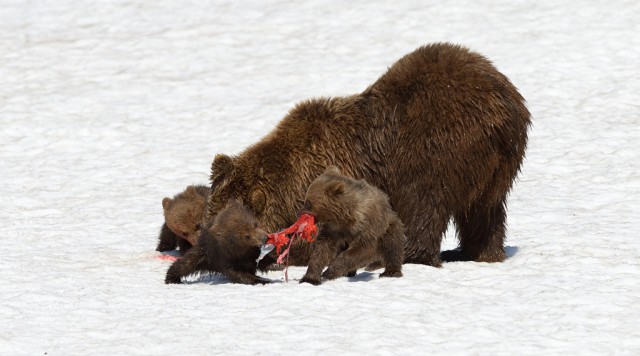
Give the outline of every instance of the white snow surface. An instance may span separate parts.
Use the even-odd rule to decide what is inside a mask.
[[[0,0],[0,211],[2,254],[0,258],[0,355],[330,354],[440,355],[585,354],[640,355],[640,88],[640,3],[636,1],[364,1],[156,1]],[[275,282],[264,286],[237,285],[217,276],[203,277],[182,285],[164,285],[164,275],[171,262],[154,259],[158,233],[163,219],[160,201],[194,183],[208,183],[210,164],[215,153],[237,154],[269,132],[296,102],[312,97],[348,95],[362,91],[403,55],[424,44],[441,41],[460,43],[487,56],[522,92],[534,117],[527,156],[509,200],[507,261],[497,264],[467,262],[449,263],[440,268],[405,264],[403,279],[378,279],[379,270],[314,286],[296,283],[306,270],[291,267],[289,284],[281,271],[264,275]],[[450,227],[442,249],[456,247],[455,231]]]

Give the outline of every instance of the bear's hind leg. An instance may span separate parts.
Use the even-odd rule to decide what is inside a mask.
[[[504,242],[506,230],[506,208],[505,199],[501,199],[498,203],[490,204],[476,202],[467,211],[456,214],[455,221],[457,228],[460,241],[460,247],[453,251],[443,252],[443,258],[449,261],[460,261],[469,260],[479,262],[501,262],[505,260],[506,256],[504,248]]]
[[[204,260],[204,253],[201,248],[196,246],[189,250],[189,252],[172,264],[168,270],[166,275],[165,282],[167,284],[180,284],[182,278],[201,270],[206,270],[206,266]]]

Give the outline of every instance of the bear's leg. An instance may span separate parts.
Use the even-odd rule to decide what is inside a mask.
[[[432,207],[428,207],[423,211],[416,215],[411,221],[402,221],[405,225],[407,239],[404,254],[405,256],[404,263],[422,264],[437,267],[441,267],[440,251],[441,243],[443,236],[446,231],[450,215],[445,210]]]
[[[166,275],[165,282],[167,284],[181,283],[181,278],[185,277],[198,271],[206,270],[207,268],[205,261],[204,252],[200,247],[194,247],[186,254],[184,256],[173,263],[168,270]]]
[[[177,237],[175,233],[169,229],[165,222],[162,226],[159,238],[159,242],[156,250],[161,252],[166,251],[171,251],[176,249],[176,241]]]
[[[460,247],[456,250],[443,253],[443,258],[452,261],[461,261],[468,260],[480,262],[502,262],[506,257],[504,249],[504,243],[506,228],[506,213],[505,198],[497,203],[492,204],[480,203],[474,203],[468,211],[456,214],[455,219],[458,231],[460,242]]]
[[[176,239],[177,244],[179,248],[180,255],[183,256],[192,248],[192,244],[185,239],[178,237]]]
[[[365,269],[365,271],[369,272],[374,271],[378,269],[382,268],[385,266],[383,262],[384,261],[378,260],[368,265]]]
[[[315,285],[319,285],[321,282],[321,274],[323,269],[336,254],[336,248],[330,244],[327,240],[318,239],[315,243],[315,245],[312,250],[307,271],[299,283],[309,283]]]
[[[321,276],[329,280],[344,276],[351,272],[367,265],[378,256],[376,246],[367,243],[363,243],[363,241],[376,241],[376,239],[362,238],[351,243],[347,249],[339,254],[330,262],[328,268]]]
[[[380,242],[380,253],[383,257],[385,269],[379,277],[402,277],[402,265],[404,258],[404,249],[405,237],[401,223],[395,219],[390,224],[385,234]]]

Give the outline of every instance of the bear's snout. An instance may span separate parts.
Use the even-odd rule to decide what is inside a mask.
[[[267,232],[261,229],[257,229],[259,230],[256,230],[254,235],[256,239],[259,243],[261,245],[265,244],[267,240]]]
[[[315,215],[312,211],[313,206],[311,202],[310,201],[305,199],[304,204],[302,208],[298,213],[298,217],[299,216],[302,214],[307,214],[315,216]]]

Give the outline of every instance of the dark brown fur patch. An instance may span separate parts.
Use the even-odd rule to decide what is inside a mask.
[[[233,283],[249,284],[268,283],[268,280],[262,279],[255,275],[257,268],[256,261],[260,253],[260,246],[266,241],[266,232],[260,228],[258,223],[253,214],[238,201],[234,200],[229,202],[226,206],[206,227],[202,229],[197,242],[189,252],[171,265],[166,274],[165,283],[181,283],[182,278],[198,272],[218,273],[225,276]]]
[[[440,245],[449,220],[453,218],[458,230],[460,249],[444,256],[450,259],[498,262],[505,259],[504,246],[507,196],[518,173],[525,153],[530,116],[524,100],[515,87],[483,56],[462,47],[446,43],[437,43],[422,47],[400,59],[382,76],[362,93],[346,97],[313,99],[301,102],[290,111],[271,133],[235,157],[217,155],[213,163],[211,179],[214,186],[207,210],[207,219],[219,211],[226,200],[233,197],[240,197],[269,232],[294,223],[309,184],[329,166],[333,164],[348,176],[365,180],[388,194],[390,203],[406,227],[405,262],[441,266]],[[297,243],[291,251],[292,264],[308,264],[312,244]]]

